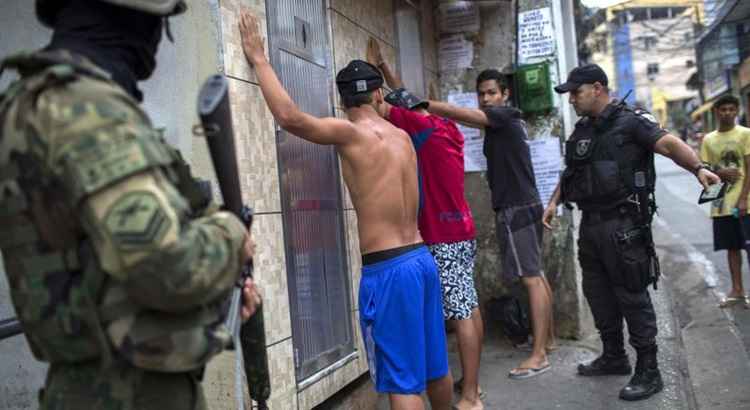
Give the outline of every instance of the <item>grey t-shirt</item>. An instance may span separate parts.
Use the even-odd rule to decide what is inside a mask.
[[[530,150],[527,143],[528,137],[525,124],[521,117],[521,112],[515,108],[497,106],[484,109],[490,123],[485,129],[483,151],[488,163],[487,178],[492,194],[493,209],[497,209],[532,203],[541,201],[537,190],[530,155]]]

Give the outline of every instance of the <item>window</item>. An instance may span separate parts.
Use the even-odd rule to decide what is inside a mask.
[[[655,48],[658,42],[657,37],[653,36],[645,36],[644,38],[643,36],[644,45],[644,49],[647,51],[652,49]]]
[[[650,19],[665,19],[670,17],[670,9],[667,7],[654,7],[649,9],[650,15]]]
[[[649,80],[653,81],[658,74],[659,72],[659,64],[657,63],[649,63],[647,67],[647,73]]]
[[[302,381],[351,354],[354,350],[349,277],[338,161],[332,147],[312,144],[281,129],[277,134],[277,147],[281,190],[284,243],[295,369],[297,381]],[[301,110],[316,116],[330,116],[333,112],[330,97],[330,69],[327,55],[328,43],[324,2],[320,0],[279,0],[269,3],[269,39],[271,58],[281,81]]]
[[[629,16],[629,21],[634,22],[641,21],[649,19],[648,18],[647,8],[632,8],[628,10]]]
[[[695,66],[695,62],[692,60],[686,60],[686,68],[691,68]]]

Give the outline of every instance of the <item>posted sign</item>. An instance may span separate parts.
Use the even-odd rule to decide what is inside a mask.
[[[520,64],[527,64],[532,59],[536,57],[542,57],[554,54],[555,50],[555,41],[550,8],[542,8],[520,13],[518,16],[518,56]]]

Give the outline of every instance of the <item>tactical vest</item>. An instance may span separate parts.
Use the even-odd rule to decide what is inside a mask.
[[[583,211],[600,211],[613,208],[639,198],[634,198],[635,193],[641,198],[649,198],[653,196],[656,177],[652,152],[637,144],[627,131],[613,126],[618,115],[628,115],[619,112],[620,109],[630,111],[629,107],[620,106],[604,121],[585,119],[583,124],[579,123],[574,133],[566,143],[565,161],[566,167],[561,180],[561,190],[562,200],[566,202],[575,202]]]
[[[33,354],[38,360],[53,363],[76,363],[98,359],[105,367],[114,360],[125,361],[138,368],[157,371],[180,372],[198,369],[225,347],[230,338],[222,322],[222,309],[220,305],[201,307],[187,313],[175,314],[145,310],[129,299],[123,286],[101,269],[91,239],[81,227],[75,207],[83,198],[128,175],[114,175],[110,181],[101,181],[101,186],[82,186],[76,176],[60,176],[48,165],[44,138],[31,135],[38,127],[14,124],[19,113],[30,112],[38,95],[48,89],[96,75],[72,63],[40,59],[34,68],[21,61],[21,77],[0,98],[0,237],[0,249],[3,255],[13,304]],[[154,135],[138,136],[135,141],[144,157],[137,167],[122,172],[134,173],[159,167],[190,202],[192,208],[197,214],[208,201],[205,197],[195,197],[201,191],[189,174],[188,167],[177,151],[168,146],[154,130]],[[128,98],[118,92],[112,98]]]

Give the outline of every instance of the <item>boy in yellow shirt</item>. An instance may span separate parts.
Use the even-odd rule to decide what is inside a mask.
[[[732,289],[719,305],[723,308],[742,302],[746,307],[750,306],[750,299],[745,295],[742,280],[742,266],[741,249],[750,252],[750,218],[748,214],[748,197],[750,193],[750,178],[746,178],[750,164],[750,129],[735,124],[739,109],[739,101],[734,95],[726,95],[719,98],[712,107],[718,122],[718,129],[706,135],[701,145],[700,156],[702,161],[711,166],[714,171],[728,186],[725,197],[712,203],[711,215],[713,220],[714,250],[727,250],[728,262],[732,280]]]

